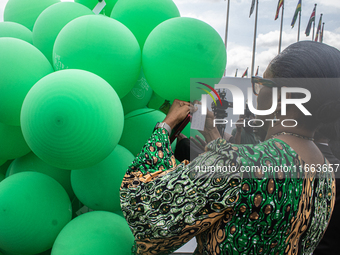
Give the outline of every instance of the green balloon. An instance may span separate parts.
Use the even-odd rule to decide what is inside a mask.
[[[120,210],[116,211],[114,213],[124,218],[125,220],[125,218],[122,211]]]
[[[165,99],[161,97],[153,91],[152,95],[149,102],[148,101],[147,107],[158,110],[165,102]]]
[[[146,40],[148,36],[155,27],[166,20],[177,17],[181,17],[178,8],[172,0],[142,0],[144,1],[136,0],[124,0],[122,1],[118,1],[112,10],[111,17],[119,21],[128,27],[135,36],[142,50]]]
[[[102,11],[99,13],[106,15],[106,16],[110,16],[111,13],[113,8],[118,0],[105,0],[106,4]],[[98,2],[102,2],[98,0],[73,0],[76,2],[84,5],[90,9],[93,10],[98,3]]]
[[[51,249],[50,249],[46,251],[38,254],[36,255],[50,255],[51,253]]]
[[[69,222],[58,236],[53,246],[51,255],[73,255],[77,254],[88,255],[130,255],[132,246],[134,242],[134,237],[126,221],[120,216],[112,212],[98,211],[93,211],[81,215]]]
[[[82,210],[80,209],[84,207],[84,206],[75,195],[71,202],[72,204],[72,219],[78,216],[79,216],[79,210]]]
[[[54,45],[53,56],[55,70],[68,69],[72,68],[86,70],[95,73],[107,81],[115,90],[120,98],[124,97],[134,86],[139,76],[141,65],[141,52],[137,41],[129,29],[119,22],[115,20],[102,15],[88,15],[77,18],[70,22],[62,29],[57,38]]]
[[[0,85],[0,122],[10,125],[20,126],[20,113],[23,101],[27,93],[36,82],[48,74],[53,72],[53,68],[44,55],[36,48],[32,45],[22,40],[14,38],[0,38],[0,78],[1,76]]]
[[[25,41],[31,44],[33,44],[32,39],[32,33],[29,29],[22,25],[18,23],[12,22],[0,22],[0,37],[10,37],[20,39]]]
[[[123,133],[119,144],[127,148],[135,157],[140,152],[142,148],[150,137],[157,122],[163,121],[166,115],[158,110],[143,108],[144,109],[139,109],[132,112],[126,115],[125,116],[125,121]]]
[[[124,112],[125,115],[135,110],[142,108],[144,108],[150,100],[153,92],[151,88],[148,84],[145,78],[143,71],[141,69],[140,75],[135,85],[127,95],[122,98],[122,104]]]
[[[0,150],[0,158],[3,159],[14,159],[21,156],[25,155],[31,151],[24,138],[20,127],[18,126],[11,126],[4,124],[0,122],[0,148],[4,148]]]
[[[46,57],[53,65],[52,55],[54,43],[59,33],[65,25],[74,19],[81,16],[93,14],[91,10],[84,6],[80,4],[72,2],[60,2],[49,7],[44,10],[39,16],[35,23],[33,30],[33,43]]]
[[[113,152],[105,159],[101,162],[91,167],[84,169],[71,171],[71,179],[72,187],[78,199],[85,205],[93,210],[114,211],[120,210],[120,195],[119,193],[121,184],[124,176],[129,166],[135,158],[130,151],[119,145],[117,145]]]
[[[5,164],[7,160],[5,159],[0,159],[0,167],[4,164]]]
[[[143,62],[143,69],[149,84],[158,95],[172,102],[175,98],[186,101],[190,101],[190,78],[222,78],[226,63],[226,52],[223,41],[218,33],[209,25],[197,19],[180,17],[167,20],[160,24],[151,32],[144,45],[142,58]]]
[[[35,172],[39,172],[47,175],[51,177],[60,183],[68,194],[71,200],[75,196],[71,186],[71,181],[70,179],[71,171],[58,168],[49,165],[36,156],[33,152],[31,152],[24,156],[16,159],[12,162],[8,169],[8,175],[10,176],[17,173],[30,171]]]
[[[0,174],[0,182],[5,179],[5,175],[1,173]]]
[[[18,0],[8,0],[8,1],[5,7],[4,14],[4,21],[10,21],[18,23],[23,25],[32,31],[35,22],[38,17],[42,11],[51,5],[60,2],[59,0],[24,0],[26,1]]]
[[[5,250],[11,253],[26,254],[34,254],[42,252],[52,247],[54,241],[61,230],[71,219],[71,204],[68,195],[59,183],[47,175],[35,172],[24,172],[13,175],[0,182],[0,247]]]
[[[6,174],[7,170],[9,166],[13,160],[7,160],[9,161],[5,161],[5,163],[3,163],[0,167],[0,173],[5,174]]]
[[[9,173],[8,168],[5,174],[5,178],[9,177]]]
[[[124,122],[124,117],[121,103],[116,93],[107,82],[95,74],[81,70],[64,70],[50,74],[39,81],[29,92],[26,97],[22,107],[21,118],[22,130],[25,138],[32,151],[40,158],[47,163],[53,166],[64,169],[78,169],[88,167],[98,163],[107,157],[114,149],[118,143],[122,133]]]

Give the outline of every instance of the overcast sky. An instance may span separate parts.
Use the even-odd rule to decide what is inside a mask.
[[[249,19],[249,13],[252,0],[230,0],[230,10],[228,40],[227,61],[227,75],[234,76],[236,68],[239,68],[238,75],[240,77],[247,67],[251,68],[252,49],[255,17],[254,13]],[[258,25],[257,46],[255,68],[260,65],[260,76],[262,74],[269,63],[278,53],[280,18],[274,21],[278,0],[259,0],[259,16]],[[307,38],[304,33],[315,3],[318,4],[317,9],[316,24],[319,21],[320,13],[323,13],[323,22],[325,22],[324,42],[337,48],[340,49],[340,0],[302,0],[302,7],[301,30],[300,40],[311,40],[311,35]],[[180,12],[182,17],[193,17],[202,20],[206,22],[216,29],[223,39],[225,38],[225,31],[227,2],[223,0],[174,0]],[[297,41],[297,33],[298,29],[297,25],[292,29],[290,25],[298,0],[286,0],[284,13],[283,34],[282,49]],[[8,0],[0,0],[0,21],[3,21],[3,10]]]

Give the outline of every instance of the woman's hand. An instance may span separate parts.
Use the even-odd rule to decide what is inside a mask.
[[[172,129],[178,124],[185,119],[190,112],[190,108],[192,105],[188,102],[175,99],[168,113],[163,122],[167,123],[171,128]]]
[[[205,137],[206,143],[208,143],[219,138],[221,138],[221,136],[216,126],[214,128],[214,123],[215,117],[212,111],[209,111],[207,108],[207,112],[205,124],[204,131],[200,131],[201,134]]]
[[[207,112],[204,129],[203,131],[199,131],[204,137],[205,138],[205,142],[208,143],[219,138],[221,138],[221,136],[216,126],[214,128],[214,123],[215,117],[213,112],[208,110],[207,108]],[[201,102],[197,100],[196,100],[192,103],[197,104],[201,104]]]

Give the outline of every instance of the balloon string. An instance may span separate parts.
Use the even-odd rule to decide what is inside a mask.
[[[139,114],[126,118],[125,119],[125,120],[135,117],[150,113],[158,110],[154,109],[154,110],[144,113]]]

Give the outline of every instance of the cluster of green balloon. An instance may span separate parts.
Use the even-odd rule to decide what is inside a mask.
[[[71,200],[73,199],[75,194],[72,189],[70,179],[71,171],[57,168],[47,164],[39,158],[32,152],[24,156],[16,159],[12,162],[8,168],[8,176],[10,176],[17,173],[29,171],[38,172],[45,174],[51,177],[60,183],[68,194]]]
[[[122,180],[129,166],[135,158],[129,151],[122,146],[118,145],[113,152],[105,159],[100,163],[88,168],[79,170],[73,170],[71,174],[71,179],[72,187],[78,199],[86,206],[94,210],[100,210],[114,212],[120,209],[120,197],[119,192]]]
[[[87,15],[75,19],[68,23],[60,32],[55,42],[53,52],[54,66],[55,70],[68,69],[80,69],[92,72],[98,75],[107,81],[115,90],[120,98],[124,97],[134,86],[140,73],[141,63],[141,51],[136,39],[129,29],[121,23],[111,18],[101,15]]]
[[[22,172],[9,177],[4,180],[0,183],[0,247],[4,250],[16,254],[36,254],[51,248],[57,236],[62,229],[71,219],[71,204],[68,195],[59,183],[50,177],[44,174],[35,172]]]
[[[22,25],[18,23],[12,22],[0,22],[0,38],[3,37],[10,37],[20,39],[25,41],[31,44],[33,44],[32,39],[32,33],[29,29]]]
[[[0,122],[10,125],[20,126],[20,113],[23,101],[27,93],[36,82],[48,74],[53,73],[53,68],[44,55],[34,46],[22,40],[5,37],[0,39],[0,75],[1,79],[0,84]]]
[[[64,26],[72,20],[81,16],[93,14],[93,12],[89,9],[83,5],[77,3],[71,2],[61,2],[50,6],[47,8],[40,14],[35,23],[33,29],[33,43],[46,57],[49,61],[53,64],[52,58],[53,46],[57,36]]]
[[[1,149],[0,152],[0,159],[14,159],[23,156],[31,151],[31,150],[27,144],[23,136],[20,126],[12,126],[4,124],[0,122],[0,147],[6,149]]]
[[[135,85],[128,94],[121,99],[122,104],[124,112],[125,115],[133,111],[138,109],[143,108],[147,105],[151,98],[153,92],[151,88],[148,84],[145,78],[143,71],[141,69],[140,74],[140,75]]]
[[[94,74],[86,71],[69,69],[71,70],[64,70],[47,75],[34,85],[27,95],[22,106],[21,117],[21,126],[25,140],[34,153],[45,162],[53,166],[64,169],[79,169],[89,167],[100,162],[104,159],[114,150],[121,136],[124,124],[124,118],[123,111],[120,100],[115,92],[112,88],[105,80]]]
[[[131,255],[131,248],[134,242],[134,238],[128,225],[122,217],[112,212],[98,211],[93,211],[80,215],[67,224],[60,233],[54,243],[53,246],[51,255],[63,255],[86,254],[106,255],[108,254]]]
[[[158,110],[143,108],[144,109],[139,109],[132,112],[126,115],[125,116],[125,121],[123,133],[119,144],[127,148],[135,157],[139,153],[144,145],[151,135],[154,128],[156,124],[164,119],[166,115]]]
[[[35,22],[41,12],[49,6],[54,4],[60,2],[60,0],[24,0],[26,1],[18,0],[8,0],[4,10],[4,21],[10,21],[18,23],[23,25],[29,29],[32,30]]]
[[[160,24],[151,32],[146,41],[143,50],[142,61],[144,73],[149,84],[158,95],[171,101],[178,99],[186,101],[190,101],[190,78],[222,78],[226,63],[226,52],[223,41],[218,33],[209,25],[197,19],[182,17],[167,20]]]
[[[106,4],[102,11],[99,13],[108,16],[110,16],[111,13],[113,8],[118,0],[105,0]],[[92,10],[93,10],[98,3],[102,1],[94,0],[75,0],[75,2],[79,3],[86,6],[87,7]]]
[[[128,27],[132,32],[135,36],[142,50],[146,39],[148,36],[155,27],[166,20],[176,17],[179,17],[180,15],[178,8],[172,0],[142,0],[144,1],[136,0],[131,0],[127,1],[118,1],[112,10],[111,17],[119,21]]]

